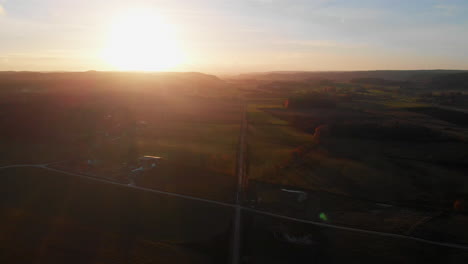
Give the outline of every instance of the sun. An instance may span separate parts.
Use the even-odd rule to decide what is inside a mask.
[[[138,71],[159,71],[170,70],[181,64],[183,60],[183,56],[182,51],[175,35],[175,30],[170,24],[163,21],[162,18],[148,12],[139,10],[141,11],[133,11],[117,18],[112,24],[109,33],[107,44],[102,54],[105,61],[119,70]]]

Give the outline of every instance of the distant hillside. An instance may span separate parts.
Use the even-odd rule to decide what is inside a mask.
[[[362,84],[381,85],[386,85],[390,86],[393,85],[395,86],[407,84],[407,82],[405,81],[401,81],[389,80],[378,78],[360,78],[356,79],[352,79],[351,82],[354,83]]]
[[[466,73],[468,71],[454,70],[383,70],[381,71],[340,71],[318,72],[274,72],[256,73],[242,74],[235,77],[237,79],[254,79],[258,80],[283,81],[321,80],[326,79],[338,81],[349,81],[355,79],[371,78],[372,79],[384,79],[394,81],[430,81],[433,77],[456,73]]]
[[[118,77],[138,77],[149,76],[153,77],[192,78],[201,78],[219,81],[221,80],[217,76],[196,72],[122,72],[102,71],[104,72],[97,71],[75,72],[41,72],[19,71],[0,71],[0,80],[7,79],[75,79],[95,77],[105,78]]]
[[[436,89],[453,90],[468,90],[468,72],[461,72],[463,73],[458,73],[445,75],[441,76],[437,76],[432,79],[431,86]]]
[[[55,72],[51,73],[31,72],[0,72],[0,90],[15,89],[26,89],[30,90],[43,89],[63,89],[67,90],[76,89],[125,89],[129,88],[138,90],[141,89],[165,88],[176,89],[208,89],[222,86],[225,83],[216,76],[193,72],[165,72],[149,73],[127,72],[105,72],[90,71],[86,72]]]

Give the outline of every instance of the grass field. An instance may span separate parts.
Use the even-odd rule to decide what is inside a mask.
[[[305,260],[315,263],[422,263],[465,263],[468,259],[467,251],[425,244],[412,240],[397,239],[334,229],[279,220],[247,213],[245,224],[249,228],[245,231],[246,243],[243,249],[243,255],[253,263],[299,263]],[[294,243],[287,241],[287,237],[302,241],[307,241],[308,244],[298,242]],[[284,254],[285,250],[291,254]]]
[[[0,165],[55,162],[52,168],[91,175],[127,184],[129,172],[138,166],[138,158],[147,155],[163,157],[153,169],[142,172],[135,181],[138,186],[230,203],[234,203],[237,191],[236,163],[243,106],[247,103],[247,131],[246,162],[247,178],[261,187],[254,197],[248,188],[245,203],[272,212],[344,226],[393,233],[414,235],[435,240],[466,244],[468,235],[463,228],[467,216],[454,209],[454,204],[468,200],[467,175],[468,141],[465,114],[421,103],[416,96],[393,86],[360,85],[348,83],[303,85],[282,90],[274,85],[270,88],[249,83],[236,87],[236,83],[197,86],[193,79],[177,79],[175,86],[146,81],[114,82],[103,89],[70,89],[66,88],[8,89],[0,93],[5,102],[0,105]],[[223,263],[227,260],[233,212],[232,208],[167,197],[122,186],[111,185],[69,176],[36,168],[1,169],[0,206],[0,253],[0,262],[9,263],[18,258],[24,262],[56,263]],[[244,256],[256,263],[294,262],[302,259],[339,263],[355,258],[374,263],[382,258],[391,262],[443,260],[444,253],[448,262],[464,260],[467,255],[454,250],[422,246],[416,243],[314,227],[293,224],[246,214],[243,247]],[[297,248],[297,241],[285,241],[277,233],[291,232],[308,234],[313,245]],[[298,202],[297,194],[280,195],[285,187],[307,192],[306,202]],[[288,258],[277,254],[282,248],[286,248]],[[65,259],[71,255],[79,255],[75,260]],[[284,107],[285,99],[289,99],[289,107]]]
[[[215,263],[226,262],[228,246],[227,236],[232,216],[231,209],[203,203],[178,199],[74,177],[39,169],[22,168],[2,170],[0,174],[2,185],[0,193],[1,220],[0,243],[0,259],[4,263],[27,263],[34,260],[35,263],[173,263]]]
[[[249,107],[249,133],[248,137],[249,157],[249,178],[262,181],[308,189],[317,189],[364,199],[387,202],[405,202],[419,204],[429,204],[440,207],[451,208],[454,201],[468,192],[463,175],[466,171],[466,130],[456,124],[463,122],[460,118],[449,123],[446,116],[441,119],[434,118],[435,114],[427,115],[421,114],[425,108],[406,95],[402,96],[392,90],[368,88],[365,97],[357,96],[354,101],[340,102],[332,108],[284,109],[282,105],[282,99],[272,100],[267,99],[252,101]],[[412,106],[411,111],[407,111],[408,104]],[[455,118],[464,113],[449,116]]]
[[[191,91],[164,91],[164,89],[136,88],[132,90],[108,87],[104,89],[78,91],[66,89],[42,88],[40,93],[23,93],[21,89],[0,93],[6,100],[1,106],[0,125],[5,128],[0,132],[0,165],[60,162],[61,169],[81,172],[89,160],[96,161],[92,173],[98,176],[113,178],[128,174],[141,156],[148,155],[164,157],[164,163],[152,174],[146,174],[141,182],[153,188],[167,188],[189,194],[221,200],[232,200],[236,184],[235,168],[242,111],[242,104],[238,99],[230,98],[232,91],[225,87],[210,88],[214,92],[195,94]],[[219,189],[210,190],[206,182],[218,183]],[[167,179],[175,179],[169,185],[161,182],[161,174]]]
[[[157,125],[149,126],[137,134],[136,141],[139,155],[152,155],[161,156],[169,160],[176,162],[180,162],[182,166],[188,165],[204,167],[208,170],[233,175],[237,148],[239,131],[240,127],[238,123],[226,124],[221,124],[213,122],[209,123],[185,122],[167,122],[162,126]]]
[[[295,149],[311,144],[314,136],[299,131],[290,126],[286,121],[276,118],[264,111],[266,108],[277,108],[281,107],[282,101],[275,100],[267,104],[264,102],[255,102],[249,103],[247,115],[249,127],[248,128],[248,174],[250,179],[260,179],[268,181],[279,181],[283,183],[289,183],[296,180],[281,172],[283,167],[287,165],[291,160]]]

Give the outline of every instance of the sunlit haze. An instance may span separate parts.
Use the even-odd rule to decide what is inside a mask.
[[[157,14],[140,10],[133,10],[119,17],[113,22],[109,31],[109,36],[106,46],[103,51],[104,60],[108,62],[119,70],[155,71],[170,70],[177,66],[183,62],[183,50],[180,48],[175,36],[175,32],[171,25],[163,21]]]
[[[343,0],[248,0],[226,1],[213,0],[169,1],[162,0],[78,1],[46,0],[40,1],[20,0],[10,1],[0,0],[0,70],[80,71],[91,70],[195,71],[221,73],[280,70],[358,70],[387,69],[468,69],[468,16],[468,2],[463,0],[371,1]]]

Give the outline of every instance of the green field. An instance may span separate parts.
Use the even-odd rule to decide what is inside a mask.
[[[188,85],[184,82],[198,82],[198,79],[172,77],[167,80],[157,76],[153,79],[135,80],[130,83],[131,89],[123,84],[117,84],[112,79],[104,81],[97,87],[72,90],[53,75],[50,80],[38,80],[20,79],[21,85],[12,82],[10,87],[0,92],[0,97],[4,99],[4,103],[0,105],[0,125],[4,128],[0,133],[0,165],[23,164],[37,164],[57,162],[60,169],[91,174],[123,181],[128,173],[137,166],[138,158],[146,155],[161,156],[164,160],[157,170],[144,174],[140,183],[157,188],[220,200],[233,200],[236,182],[235,168],[242,113],[242,102],[234,97],[236,90],[217,80]],[[88,80],[89,76],[64,82],[72,86]],[[205,182],[211,182],[218,185],[219,189],[210,189]],[[27,85],[35,88],[26,93],[20,88]],[[89,159],[96,164],[91,169],[87,164]],[[174,180],[162,182],[161,178]],[[123,74],[123,82],[128,82]]]
[[[371,86],[364,86],[367,91],[354,93],[356,84],[337,86],[337,91],[323,95],[314,92],[318,95],[336,99],[336,105],[331,107],[284,108],[282,104],[285,98],[271,99],[265,97],[250,101],[248,109],[249,132],[248,137],[248,173],[250,179],[314,190],[320,190],[362,199],[387,202],[416,204],[450,208],[455,200],[468,193],[465,182],[468,131],[464,127],[462,113],[454,114],[448,110],[427,108],[427,104],[419,102],[417,98],[397,91],[395,87]],[[341,93],[351,94],[348,100],[342,101]],[[302,89],[299,94],[305,93]]]
[[[247,137],[248,151],[248,175],[250,179],[259,179],[267,181],[278,181],[284,183],[292,183],[296,180],[288,175],[282,167],[287,166],[291,161],[294,150],[300,147],[309,145],[313,141],[313,136],[299,131],[288,125],[286,121],[274,117],[263,110],[270,108],[279,108],[282,106],[281,101],[276,100],[267,104],[264,102],[250,102],[248,105],[247,119],[248,117],[248,133]]]

